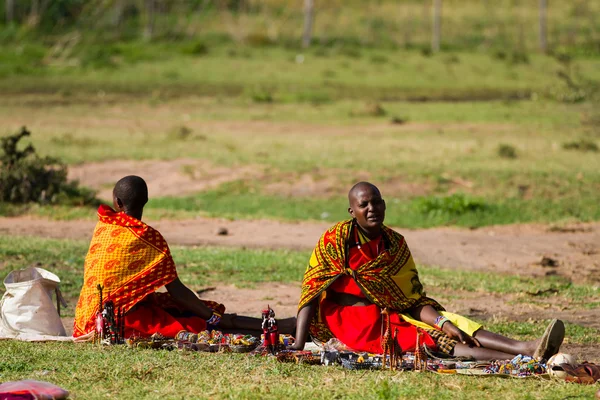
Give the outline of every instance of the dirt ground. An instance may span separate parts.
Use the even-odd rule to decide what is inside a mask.
[[[397,229],[405,236],[417,263],[424,266],[434,265],[450,269],[489,271],[533,277],[557,275],[578,283],[600,286],[600,222],[559,225],[531,224],[487,227],[473,230],[453,228],[418,229],[414,230]],[[232,220],[199,218],[185,220],[146,221],[162,232],[171,245],[201,246],[210,245],[258,248],[284,248],[310,251],[330,222],[301,222],[293,223],[270,220]],[[235,172],[217,168],[198,160],[177,160],[169,162],[111,162],[109,167],[103,164],[88,164],[73,168],[69,177],[79,179],[83,184],[99,190],[101,198],[110,198],[110,187],[119,177],[134,172],[147,178],[150,189],[176,196],[207,189],[235,179],[254,178],[261,173],[260,169],[251,167]],[[483,320],[531,321],[558,318],[587,327],[600,328],[597,312],[569,304],[562,304],[551,296],[544,298],[544,302],[524,294],[520,296],[505,296],[456,291],[446,298],[444,294],[428,293],[443,303],[447,309]],[[229,312],[258,316],[260,311],[266,304],[270,304],[280,317],[295,315],[300,283],[291,285],[281,284],[259,285],[253,288],[236,288],[226,284],[205,290],[201,296],[225,303]],[[0,235],[22,235],[89,240],[95,221],[53,221],[31,217],[0,218]],[[600,360],[600,347],[568,345],[568,338],[564,349],[585,359]],[[315,183],[315,190],[322,191],[324,186]],[[305,188],[307,177],[299,177]],[[66,320],[65,327],[71,327],[73,322]],[[225,228],[227,235],[217,234]]]
[[[588,283],[600,286],[600,223],[580,223],[558,228],[541,224],[494,226],[472,230],[446,227],[430,229],[398,229],[405,237],[418,264],[530,276],[542,276],[555,275],[565,277],[575,283]],[[320,236],[331,224],[327,222],[284,222],[272,220],[229,220],[198,217],[194,219],[176,220],[146,221],[161,232],[171,245],[201,246],[206,245],[229,246],[256,248],[285,248],[299,250],[311,250]],[[0,234],[11,235],[30,235],[55,238],[90,239],[95,221],[53,221],[31,217],[0,217]],[[218,234],[221,229],[227,229],[227,235]]]

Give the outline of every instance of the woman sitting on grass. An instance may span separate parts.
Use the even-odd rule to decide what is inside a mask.
[[[352,219],[338,223],[324,233],[313,252],[303,280],[298,314],[295,349],[303,349],[309,333],[321,342],[336,338],[353,350],[382,354],[382,323],[381,310],[387,308],[390,313],[391,331],[397,332],[397,342],[403,351],[415,351],[417,329],[422,329],[422,342],[434,351],[454,356],[465,356],[480,360],[509,359],[518,354],[529,355],[546,359],[558,352],[564,337],[564,324],[558,320],[552,321],[541,339],[530,341],[517,341],[482,329],[481,325],[455,314],[447,313],[441,305],[424,294],[413,259],[403,236],[384,225],[386,205],[377,187],[367,182],[360,182],[349,191],[349,210]]]
[[[141,221],[143,209],[148,200],[148,189],[144,180],[136,176],[126,176],[117,182],[113,191],[113,202],[115,209],[102,205],[98,210],[99,221],[94,231],[84,266],[84,281],[76,309],[73,336],[78,337],[93,338],[95,331],[95,321],[99,308],[99,284],[102,288],[104,300],[113,302],[115,311],[120,310],[125,314],[125,337],[135,336],[146,337],[156,333],[173,338],[181,329],[197,333],[210,328],[261,335],[261,319],[224,313],[225,307],[221,304],[200,300],[195,293],[180,281],[168,245],[160,233]],[[295,318],[280,320],[279,326],[282,333],[291,333],[295,324]],[[167,289],[166,293],[155,292],[163,286]]]

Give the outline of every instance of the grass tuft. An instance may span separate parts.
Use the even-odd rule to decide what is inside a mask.
[[[500,144],[497,151],[498,155],[502,158],[511,159],[515,159],[518,157],[516,148],[514,146],[507,144]]]
[[[563,148],[567,150],[573,150],[583,152],[598,152],[599,148],[596,142],[590,140],[584,139],[580,139],[576,141],[567,142],[563,143]]]

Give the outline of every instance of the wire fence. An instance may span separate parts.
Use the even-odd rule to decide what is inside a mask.
[[[546,0],[258,0],[4,0],[1,17],[4,29],[18,29],[43,34],[49,40],[55,35],[64,35],[74,31],[108,40],[142,40],[152,41],[190,39],[200,39],[208,41],[225,41],[255,45],[317,46],[321,45],[368,46],[382,48],[419,48],[425,51],[454,50],[506,50],[527,52],[557,50],[592,55],[600,55],[600,0],[574,0],[550,3]]]

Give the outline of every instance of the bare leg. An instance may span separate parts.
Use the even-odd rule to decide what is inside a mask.
[[[482,346],[482,347],[512,355],[512,356],[520,354],[532,356],[536,349],[536,348],[539,343],[539,340],[531,341],[520,341],[512,339],[506,337],[486,330],[480,329],[473,334],[473,337],[477,339]]]
[[[262,332],[261,323],[262,325],[262,319],[253,317],[242,316],[235,314],[224,314],[219,326],[225,330],[234,332],[237,329],[236,333],[258,333],[259,336]],[[295,333],[296,321],[295,317],[288,318],[277,320],[277,322],[279,333],[287,334],[291,334]]]
[[[477,360],[501,360],[512,359],[514,356],[514,354],[507,353],[496,350],[486,348],[482,347],[471,347],[462,343],[458,343],[454,348],[453,355],[457,357],[472,357]]]

